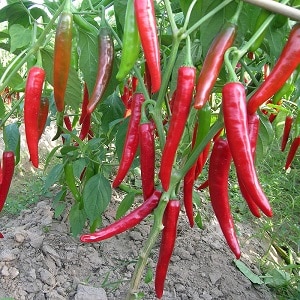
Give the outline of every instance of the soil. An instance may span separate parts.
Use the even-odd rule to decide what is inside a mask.
[[[81,244],[79,239],[70,236],[67,217],[54,220],[51,199],[42,199],[36,205],[24,211],[17,217],[13,219],[6,216],[0,218],[1,230],[4,236],[0,241],[0,298],[9,297],[18,300],[24,299],[107,299],[125,299],[135,262],[151,227],[151,218],[146,220],[135,228],[118,236],[100,243],[90,244]],[[275,298],[265,285],[255,285],[236,268],[233,262],[234,258],[224,241],[218,225],[214,218],[206,222],[204,229],[190,228],[183,211],[180,216],[177,240],[165,285],[164,299],[201,299],[205,300],[218,299],[259,299],[270,300]],[[249,239],[253,233],[250,228],[243,226],[239,230],[243,254],[241,259],[254,273],[261,274],[255,264],[255,258],[264,252],[259,240]],[[115,193],[114,198],[103,219],[104,226],[114,220],[116,208],[121,196]],[[155,299],[153,291],[153,280],[149,284],[142,283],[141,289],[145,294],[144,299]],[[159,245],[158,241],[149,259],[148,268],[155,270]],[[78,295],[83,286],[101,288],[95,290],[97,296],[91,296],[91,289],[81,298]]]
[[[131,230],[103,242],[92,244],[84,244],[70,234],[67,214],[55,220],[52,205],[52,199],[41,197],[40,201],[28,209],[22,211],[20,215],[12,218],[2,214],[0,218],[0,230],[4,236],[0,241],[0,299],[30,300],[56,300],[65,299],[84,300],[125,299],[136,261],[146,239],[153,221],[150,217]],[[208,202],[204,201],[204,209],[205,213],[203,229],[189,227],[185,214],[181,211],[178,227],[178,237],[168,272],[163,299],[225,300],[253,300],[257,299],[270,300],[276,298],[265,284],[254,284],[235,267],[233,255],[227,246]],[[257,258],[264,254],[265,250],[261,241],[254,238],[252,225],[237,223],[242,253],[241,261],[245,263],[255,274],[262,275],[257,265]],[[103,217],[103,224],[106,225],[114,221],[116,209],[123,195],[114,189],[111,203]],[[140,291],[144,293],[143,299],[155,299],[153,279],[149,283],[141,282]],[[154,272],[159,248],[159,239],[152,251],[146,269]]]

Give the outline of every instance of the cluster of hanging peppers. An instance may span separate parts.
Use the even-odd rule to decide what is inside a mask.
[[[223,26],[208,50],[199,73],[192,62],[190,50],[189,37],[185,37],[187,41],[187,60],[177,68],[176,84],[171,100],[167,105],[167,116],[164,122],[158,120],[155,111],[157,104],[152,98],[162,87],[160,47],[153,0],[128,0],[126,11],[120,61],[116,79],[124,82],[135,67],[142,48],[145,69],[143,84],[148,95],[138,86],[138,78],[133,76],[125,83],[120,97],[125,107],[125,117],[129,120],[119,165],[112,183],[113,188],[119,187],[129,173],[135,158],[139,156],[143,202],[125,216],[103,228],[90,233],[81,235],[80,240],[85,243],[102,241],[117,235],[136,226],[153,212],[160,216],[158,228],[161,232],[161,238],[155,276],[155,293],[159,299],[163,296],[164,286],[169,265],[175,245],[180,211],[184,208],[190,227],[194,226],[195,220],[193,196],[195,184],[206,163],[208,168],[208,178],[197,190],[208,187],[212,208],[228,245],[238,260],[242,255],[235,231],[228,190],[229,173],[232,163],[234,164],[241,193],[253,215],[259,218],[261,213],[270,218],[273,213],[269,202],[259,182],[255,167],[255,156],[260,120],[256,111],[280,90],[300,63],[300,25],[296,24],[293,28],[281,55],[271,72],[248,100],[245,85],[237,80],[228,82],[222,87],[220,113],[217,121],[212,120],[211,97],[218,78],[222,69],[227,51],[234,45],[237,34],[236,16]],[[55,138],[61,136],[63,124],[71,133],[75,127],[70,118],[65,112],[65,97],[71,60],[73,17],[71,12],[70,1],[66,1],[65,8],[59,17],[55,38],[53,70],[53,91],[60,129]],[[98,33],[98,65],[94,88],[90,96],[85,82],[83,86],[83,97],[79,122],[81,129],[78,136],[80,140],[92,137],[91,124],[92,114],[102,99],[111,78],[115,56],[114,42],[110,27],[105,23],[104,10]],[[24,104],[24,118],[26,138],[31,162],[37,169],[39,164],[38,143],[46,124],[49,110],[49,100],[42,95],[46,73],[39,62],[29,70],[26,82]],[[4,151],[0,172],[0,212],[3,207],[14,171],[14,153]],[[76,183],[72,162],[66,161],[64,165],[65,180],[76,201],[81,204],[82,199]],[[177,156],[188,126],[192,128],[186,155],[182,170],[176,168]],[[298,127],[286,161],[285,169],[289,168],[300,144],[300,132]],[[286,117],[281,147],[282,152],[286,149],[294,119],[291,115]],[[156,153],[156,137],[162,138],[163,133],[165,138],[161,146],[161,158]],[[250,50],[254,53],[261,42],[262,34]],[[87,176],[89,171],[86,167],[81,175],[80,180]],[[156,162],[160,158],[158,171],[156,175]],[[179,193],[182,189],[183,195],[181,204]],[[262,13],[262,23],[268,17]],[[273,104],[279,105],[279,101],[273,98]],[[163,130],[159,131],[160,124]]]

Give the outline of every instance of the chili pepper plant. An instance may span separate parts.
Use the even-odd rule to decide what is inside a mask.
[[[188,222],[191,227],[203,227],[201,197],[208,197],[228,245],[237,259],[244,254],[239,244],[230,204],[230,170],[236,172],[241,195],[255,218],[269,218],[276,214],[260,180],[255,166],[267,152],[276,132],[276,137],[282,141],[281,151],[286,151],[287,161],[282,163],[282,168],[289,169],[297,157],[300,135],[299,91],[300,29],[299,1],[268,1],[260,7],[261,0],[254,4],[239,0],[180,1],[124,0],[80,1],[76,4],[70,0],[46,1],[37,5],[27,1],[11,2],[0,9],[1,35],[4,39],[0,46],[9,59],[0,62],[0,124],[5,146],[4,157],[13,153],[9,166],[3,161],[0,168],[0,192],[2,209],[10,186],[13,169],[12,164],[20,164],[20,124],[25,123],[27,144],[32,167],[43,169],[46,175],[44,190],[56,185],[53,203],[56,218],[68,210],[70,233],[84,243],[98,243],[132,228],[145,219],[153,223],[134,270],[127,299],[135,299],[148,257],[161,237],[159,256],[156,262],[154,287],[157,298],[163,297],[164,287],[173,250],[176,246],[177,222]],[[104,228],[101,219],[112,199],[112,190],[123,190],[125,196],[116,213],[116,221]],[[56,126],[56,134],[51,138],[57,143],[43,162],[39,156],[39,140],[48,125]],[[12,101],[4,101],[8,96],[17,94]]]

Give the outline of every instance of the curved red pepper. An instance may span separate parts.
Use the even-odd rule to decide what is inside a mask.
[[[47,120],[48,116],[49,108],[49,100],[47,97],[43,97],[41,98],[40,107],[38,120],[38,124],[39,138],[40,139],[42,134],[43,134]]]
[[[240,249],[237,238],[235,232],[233,219],[231,214],[229,201],[228,190],[228,180],[231,161],[231,154],[230,149],[228,143],[226,139],[218,138],[215,142],[213,146],[212,152],[210,157],[208,174],[209,188],[209,192],[213,209],[227,243],[232,251],[235,255],[238,260],[241,254]]]
[[[33,67],[29,70],[25,88],[24,109],[24,119],[26,140],[30,156],[30,160],[34,167],[38,168],[39,161],[38,148],[38,144],[40,135],[39,124],[39,116],[41,99],[43,86],[45,78],[45,72],[42,68],[38,67]]]
[[[107,239],[123,232],[127,230],[132,228],[137,225],[151,213],[155,209],[159,202],[161,195],[161,191],[155,190],[151,196],[138,207],[120,219],[104,228],[101,229],[93,233],[81,235],[80,240],[85,243],[98,242]]]
[[[2,210],[6,200],[14,173],[15,163],[15,159],[14,152],[10,151],[4,151],[2,157],[2,170],[3,176],[2,181],[0,187],[0,212]]]
[[[283,152],[285,150],[290,133],[293,121],[293,116],[286,116],[284,127],[283,136],[282,135],[281,150]]]
[[[141,106],[144,101],[144,97],[142,93],[135,93],[133,96],[131,108],[132,109],[129,123],[128,128],[125,139],[122,155],[118,171],[112,185],[115,188],[119,186],[127,174],[133,161],[138,148],[139,140],[139,125],[141,117]]]
[[[156,298],[161,299],[163,295],[164,285],[166,277],[169,264],[173,251],[175,244],[177,233],[177,226],[180,209],[180,202],[177,200],[170,200],[167,205],[164,214],[163,219],[163,223],[164,229],[163,227],[161,242],[157,264],[156,268],[155,281],[155,286]]]
[[[294,25],[291,31],[287,42],[283,50],[274,67],[267,78],[265,80],[259,87],[249,100],[247,104],[247,109],[249,114],[253,114],[258,108],[261,105],[276,93],[285,83],[300,63],[300,22]]]
[[[154,125],[150,122],[146,122],[148,123],[143,123],[139,125],[139,133],[140,155],[140,164],[141,172],[142,186],[144,201],[154,192],[155,184],[154,180],[155,172],[155,152],[154,129]]]
[[[162,184],[163,189],[167,191],[169,187],[172,169],[175,158],[176,152],[182,136],[190,110],[191,103],[193,94],[195,77],[196,72],[194,67],[182,66],[178,69],[177,86],[176,91],[176,95],[173,106],[172,115],[170,122],[169,130],[167,134],[166,141],[162,154],[161,164],[159,174]]]
[[[194,106],[197,109],[201,109],[205,104],[208,100],[213,87],[221,70],[224,59],[224,55],[227,49],[231,47],[234,41],[236,34],[236,25],[232,23],[227,23],[220,32],[215,38],[209,49],[204,61],[198,80],[196,88],[196,92]]]
[[[89,100],[89,95],[87,85],[85,81],[83,91],[83,99],[81,109],[81,113],[79,121],[80,126],[84,121],[84,120],[87,115],[87,107]]]
[[[113,41],[111,35],[110,29],[106,27],[100,27],[98,37],[98,69],[94,88],[87,107],[87,113],[90,114],[92,113],[101,99],[108,85],[109,81],[111,77],[113,64],[114,54],[114,46]]]
[[[65,11],[61,13],[58,21],[55,38],[54,51],[53,81],[54,97],[57,109],[60,113],[64,110],[65,103],[64,102],[65,93],[66,91],[70,65],[71,64],[72,36],[73,18],[71,12]]]
[[[193,200],[193,190],[195,178],[195,172],[197,165],[197,160],[192,167],[189,170],[184,177],[183,184],[183,201],[187,217],[188,217],[189,222],[191,229],[194,225],[194,221]],[[193,149],[195,145],[198,129],[198,123],[196,123],[194,129],[192,141],[191,149]]]
[[[256,150],[256,146],[259,130],[259,126],[260,122],[259,117],[256,113],[252,115],[248,115],[248,134],[251,148],[251,152],[253,159],[254,160],[255,160]],[[258,218],[261,216],[260,211],[258,207],[245,187],[242,177],[237,174],[240,190],[243,197],[245,199],[250,210],[253,215]]]
[[[238,82],[233,82],[225,84],[222,91],[224,123],[227,137],[230,149],[238,176],[240,176],[244,184],[246,189],[256,204],[263,212],[267,216],[272,217],[272,211],[269,202],[264,193],[259,182],[255,168],[250,141],[248,134],[248,118],[246,106],[246,95],[244,86]]]
[[[295,138],[292,143],[286,160],[285,169],[286,171],[291,165],[293,160],[300,145],[300,136],[299,136]]]
[[[159,91],[161,83],[160,55],[160,50],[158,38],[157,27],[154,8],[154,0],[134,0],[134,5],[137,24],[138,29],[144,54],[148,69],[150,73],[151,79],[151,90],[153,94]]]

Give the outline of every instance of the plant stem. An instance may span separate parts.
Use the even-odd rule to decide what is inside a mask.
[[[285,5],[289,1],[283,1],[282,3],[271,0],[243,0],[243,1],[248,3],[253,4],[262,8],[264,8],[275,13],[276,13],[287,16],[288,17],[295,20],[300,21],[300,10],[293,7]]]
[[[169,20],[170,24],[172,29],[173,35],[176,35],[178,30],[174,17],[172,10],[171,5],[169,0],[164,0],[165,5]]]
[[[20,59],[19,63],[18,61],[10,73],[6,76],[7,72],[5,72],[2,76],[0,80],[0,90],[3,90],[7,85],[11,78],[15,76],[15,75],[22,66],[30,56],[36,53],[43,44],[43,42],[50,31],[55,21],[63,10],[65,5],[64,1],[58,8],[52,18],[44,29],[39,37],[36,41],[34,45],[33,45],[22,59]]]
[[[184,32],[182,38],[184,38],[189,35],[194,31],[201,25],[206,21],[213,16],[218,12],[224,8],[226,6],[234,0],[224,0],[223,2],[213,9],[192,26]]]
[[[24,96],[23,95],[20,99],[15,102],[14,103],[14,104],[9,113],[8,112],[2,120],[1,120],[0,124],[0,128],[2,128],[2,127],[5,123],[10,117],[17,108],[19,105],[20,107],[20,105],[23,100]]]
[[[189,21],[190,21],[190,15],[191,17],[192,10],[195,5],[197,1],[198,0],[193,0],[193,1],[190,5],[187,12],[185,20],[183,27],[184,31],[187,29]]]
[[[223,128],[223,120],[219,115],[219,117],[216,121],[212,126],[207,134],[198,146],[194,148],[191,154],[184,165],[182,169],[176,173],[176,177],[178,179],[182,179],[194,164],[205,147],[213,138],[218,132],[219,130]]]
[[[233,53],[234,57],[233,66],[234,64],[236,65],[239,60],[248,52],[248,50],[251,46],[262,33],[267,28],[274,18],[275,16],[275,14],[271,14],[263,23],[261,26],[251,37],[243,46],[243,47]],[[288,3],[289,1],[290,0],[285,0],[281,3]],[[270,1],[276,3],[278,2],[272,1]]]
[[[154,211],[154,222],[150,232],[147,240],[139,256],[139,258],[135,266],[135,269],[131,280],[130,287],[129,291],[126,297],[126,300],[133,300],[137,298],[135,296],[138,291],[139,283],[140,285],[141,278],[149,257],[151,251],[163,227],[162,221],[164,212],[167,204],[169,200],[169,194],[165,193],[162,196],[160,201],[157,207]]]

